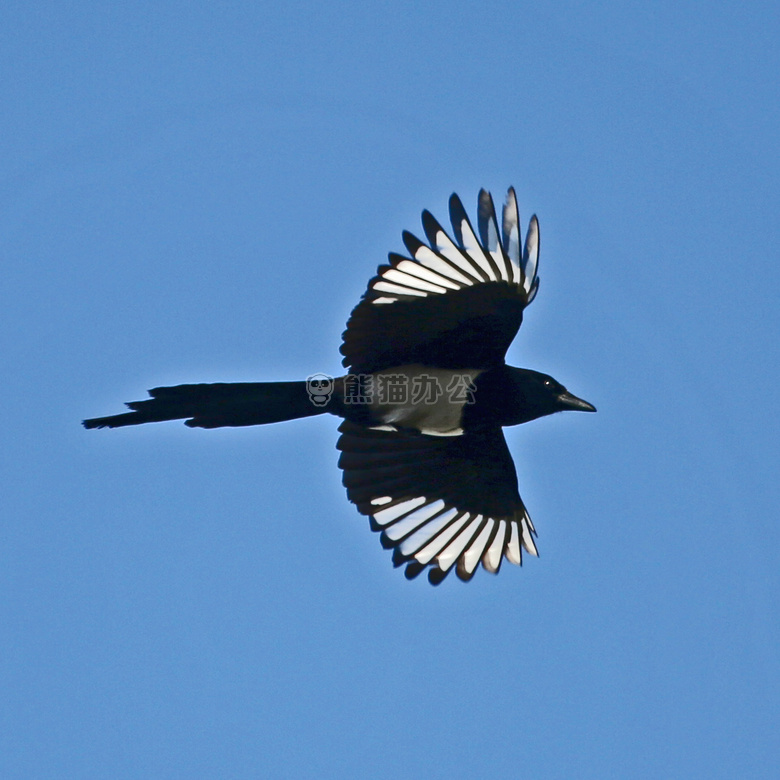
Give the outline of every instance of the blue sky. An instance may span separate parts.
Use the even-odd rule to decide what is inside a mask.
[[[0,15],[0,259],[1,420],[4,433],[0,473],[0,774],[4,777],[267,777],[771,777],[780,758],[780,528],[778,388],[780,14],[775,3],[617,3],[173,3],[4,3]],[[472,214],[482,185],[499,197],[514,184],[524,225],[535,211],[541,222],[540,291],[509,354],[510,363],[548,372],[599,408],[598,415],[558,415],[507,431],[523,497],[538,528],[541,557],[464,585],[451,577],[439,588],[405,580],[343,493],[335,448],[337,420],[323,417],[252,429],[200,431],[174,423],[113,431],[83,431],[80,419],[115,412],[153,386],[191,381],[282,380],[338,371],[340,332],[372,273],[427,207],[444,220],[449,193],[458,191]]]

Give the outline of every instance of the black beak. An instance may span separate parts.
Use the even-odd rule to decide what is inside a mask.
[[[558,400],[563,410],[575,410],[591,412],[597,412],[596,408],[591,404],[575,396],[566,390],[558,396]]]

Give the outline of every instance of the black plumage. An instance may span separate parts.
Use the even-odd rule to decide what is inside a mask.
[[[534,215],[522,244],[515,191],[510,188],[499,226],[491,194],[480,190],[476,232],[456,194],[449,200],[454,241],[429,212],[423,211],[422,222],[427,244],[406,231],[402,237],[410,257],[391,253],[349,318],[340,350],[349,373],[337,379],[317,374],[304,382],[195,384],[151,389],[150,399],[127,404],[131,412],[83,421],[86,428],[115,427],[183,418],[189,427],[253,426],[328,412],[343,418],[338,446],[347,496],[368,519],[385,547],[393,550],[394,565],[404,565],[410,579],[428,568],[429,580],[436,585],[453,569],[462,580],[470,580],[480,562],[487,571],[498,572],[503,558],[520,565],[523,549],[536,556],[535,529],[518,492],[515,468],[501,429],[564,410],[596,411],[548,375],[505,365],[505,355],[538,288],[539,227]]]

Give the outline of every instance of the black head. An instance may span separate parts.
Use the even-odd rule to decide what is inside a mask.
[[[511,402],[506,410],[510,421],[502,424],[514,425],[525,422],[561,411],[571,410],[595,412],[596,408],[591,404],[575,396],[551,376],[531,370],[506,366],[507,375],[511,385]]]

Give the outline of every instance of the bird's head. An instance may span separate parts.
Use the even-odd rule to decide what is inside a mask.
[[[571,410],[593,412],[597,411],[594,406],[570,393],[565,387],[551,376],[533,370],[509,367],[515,399],[512,412],[516,416],[510,424],[522,423],[561,411]]]

